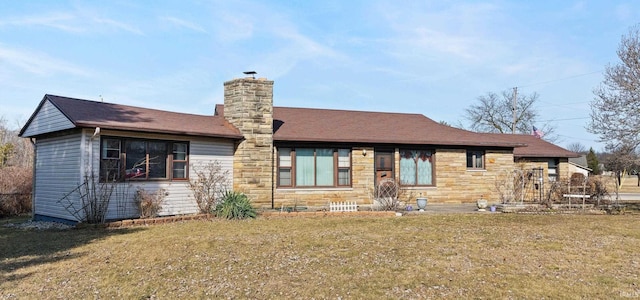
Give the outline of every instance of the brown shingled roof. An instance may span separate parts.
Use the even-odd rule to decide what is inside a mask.
[[[280,141],[310,141],[333,142],[383,143],[396,144],[419,144],[514,147],[519,145],[518,142],[488,139],[484,135],[444,125],[434,121],[420,114],[390,113],[320,109],[311,109],[276,107],[274,111],[274,119],[282,122],[273,138]]]
[[[180,113],[109,103],[64,97],[46,94],[40,105],[48,100],[55,106],[77,127],[101,127],[105,129],[129,130],[158,133],[180,134],[185,135],[219,137],[237,139],[243,138],[238,129],[233,126],[220,116],[210,116]]]
[[[304,108],[274,107],[274,141],[365,143],[450,145],[455,146],[516,147],[525,145],[516,141],[504,139],[495,139],[489,134],[477,133],[444,125],[434,121],[420,114],[395,113]],[[216,105],[216,114],[223,116],[223,105]]]
[[[504,137],[508,139],[526,144],[527,146],[514,149],[514,155],[516,158],[523,157],[541,157],[570,158],[579,157],[579,154],[565,149],[549,142],[531,135],[515,134],[516,135],[505,134]]]

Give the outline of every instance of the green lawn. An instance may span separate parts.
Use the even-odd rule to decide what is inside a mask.
[[[638,215],[528,215],[506,214],[430,214],[398,217],[352,217],[262,218],[246,221],[195,221],[111,230],[101,229],[77,229],[62,231],[19,230],[0,226],[0,299],[60,298],[64,299],[113,298],[121,299],[148,298],[333,298],[375,299],[456,298],[640,298],[640,220]]]

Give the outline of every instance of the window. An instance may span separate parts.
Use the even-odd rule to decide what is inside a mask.
[[[351,186],[351,149],[319,148],[280,148],[278,151],[278,186],[283,187],[326,187]]]
[[[467,166],[468,169],[484,169],[484,151],[476,150],[467,150],[466,156]]]
[[[120,174],[121,148],[121,141],[118,139],[114,139],[108,138],[102,140],[101,155],[100,177],[102,181],[115,181],[119,178]]]
[[[283,148],[279,150],[279,161],[278,176],[279,180],[278,185],[281,186],[292,186],[291,168],[292,166],[291,154],[292,152],[290,148]]]
[[[411,150],[401,149],[399,153],[400,155],[400,185],[417,186],[433,185],[433,152],[430,150]]]
[[[187,158],[187,147],[188,149],[187,143],[173,143],[173,148],[172,157],[173,163],[172,167],[173,173],[173,179],[187,179],[187,165],[188,167]]]
[[[114,138],[108,137],[102,139],[101,150],[100,180],[105,181],[132,180],[147,180],[160,179],[179,180],[188,178],[188,143],[184,142],[123,138]]]
[[[549,181],[557,181],[558,175],[558,171],[557,173],[559,161],[556,159],[550,159],[548,162],[548,177]]]
[[[346,149],[338,149],[338,186],[350,186],[351,182],[351,175],[350,168],[351,170],[350,150]]]

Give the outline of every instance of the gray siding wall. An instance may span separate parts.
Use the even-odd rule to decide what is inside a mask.
[[[165,189],[165,196],[163,207],[159,215],[169,215],[192,214],[200,212],[187,182],[182,181],[129,181],[122,183],[117,183],[111,198],[107,215],[107,219],[137,218],[139,214],[133,202],[136,191],[141,188],[148,192],[155,192],[160,189]],[[217,160],[224,170],[229,173],[229,188],[232,188],[233,168],[233,156],[234,146],[233,142],[224,139],[202,138],[148,134],[113,132],[103,130],[101,136],[127,137],[168,140],[190,141],[189,164],[189,178],[194,178],[196,170],[205,166]],[[85,130],[85,139],[93,149],[87,152],[86,161],[93,161],[93,169],[97,177],[100,164],[100,137],[90,140],[93,130]]]
[[[45,101],[41,108],[37,112],[28,127],[23,134],[23,136],[27,137],[45,133],[53,132],[66,129],[75,128],[74,124],[67,119],[55,106],[48,101]]]
[[[37,140],[35,183],[36,187],[34,199],[34,213],[36,214],[71,220],[77,220],[74,216],[64,208],[72,203],[79,210],[79,197],[77,192],[73,192],[81,182],[80,166],[81,150],[80,146],[81,142],[81,134],[68,135],[68,136]],[[62,200],[68,193],[69,195],[66,200]]]

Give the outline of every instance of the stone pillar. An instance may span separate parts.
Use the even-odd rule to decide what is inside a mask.
[[[271,206],[273,179],[272,170],[273,154],[273,82],[263,78],[255,79],[250,77],[248,78],[235,79],[224,83],[224,117],[232,124],[239,129],[244,139],[238,143],[234,154],[233,173],[233,184],[234,190],[245,193],[256,206]]]

